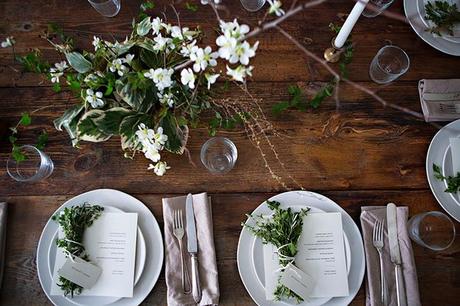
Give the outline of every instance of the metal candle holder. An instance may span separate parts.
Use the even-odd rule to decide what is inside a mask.
[[[336,36],[332,39],[331,43],[331,47],[327,48],[324,53],[324,58],[327,62],[334,63],[339,61],[340,57],[341,54],[344,48],[337,48],[334,43],[336,38]]]

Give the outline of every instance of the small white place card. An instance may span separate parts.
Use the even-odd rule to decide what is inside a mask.
[[[459,171],[460,173],[460,137],[449,138],[450,142],[450,146],[452,159],[453,172],[453,176],[456,176]]]
[[[84,234],[83,243],[92,263],[101,268],[102,272],[96,283],[89,289],[82,290],[81,296],[133,297],[137,230],[137,213],[103,213],[90,227],[86,229]],[[58,270],[62,268],[65,264],[67,259],[62,250],[58,248],[56,256],[51,293],[53,295],[63,295],[62,290],[57,285],[59,277]],[[62,232],[58,235],[62,238]]]
[[[315,282],[313,278],[309,275],[305,273],[295,266],[290,263],[286,268],[281,274],[280,283],[287,287],[305,300],[307,300],[311,297],[311,293],[314,287]]]
[[[82,259],[78,257],[73,257],[72,259],[68,258],[64,265],[58,270],[58,275],[63,277],[72,282],[86,289],[92,288],[97,281],[99,277],[102,272],[101,268]]]

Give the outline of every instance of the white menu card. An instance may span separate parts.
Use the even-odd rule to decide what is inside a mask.
[[[460,173],[460,138],[458,137],[454,137],[456,138],[450,138],[450,143],[452,160],[453,170],[453,176],[456,176],[459,171]]]
[[[313,287],[308,290],[311,298],[349,296],[348,277],[345,254],[341,213],[311,213],[304,217],[303,222],[303,230],[298,242],[298,252],[295,258],[295,266],[310,277],[308,286]],[[276,248],[270,244],[264,245],[264,266],[265,280],[266,300],[274,300],[273,292],[277,285],[280,274],[279,270],[280,266],[276,253]]]
[[[102,269],[102,273],[93,287],[82,291],[82,296],[133,297],[137,230],[137,213],[103,213],[90,227],[85,230],[83,242],[86,250],[90,257],[90,261]],[[57,284],[59,278],[58,274],[58,270],[63,266],[67,259],[61,249],[58,248],[56,256],[51,293],[53,295],[62,295],[63,293]],[[58,236],[62,237],[61,231]]]

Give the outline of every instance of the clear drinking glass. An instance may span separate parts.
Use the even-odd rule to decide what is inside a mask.
[[[121,4],[121,0],[88,0],[88,2],[92,5],[94,9],[100,13],[102,15],[106,17],[113,17],[117,15],[120,10]]]
[[[11,155],[7,161],[7,171],[11,178],[17,181],[22,182],[35,182],[41,180],[50,176],[54,169],[54,165],[52,161],[49,156],[35,147],[30,145],[24,145],[19,148],[20,152],[25,155],[25,160],[17,162]]]
[[[375,82],[379,84],[386,84],[392,82],[405,73],[406,73],[410,65],[410,61],[408,56],[405,51],[398,47],[393,45],[389,45],[381,48],[376,55],[372,61],[370,66],[369,73],[371,79]]]
[[[413,216],[407,223],[410,238],[418,244],[429,249],[436,251],[447,249],[454,241],[456,233],[455,226],[451,219],[443,213],[436,211],[429,212],[423,213]]]
[[[244,8],[245,9],[250,12],[254,12],[259,10],[263,7],[266,2],[266,0],[240,0],[241,3]]]
[[[363,12],[362,15],[370,18],[375,17],[379,15],[391,5],[394,1],[395,0],[370,0]],[[372,4],[374,6],[371,8]]]
[[[237,149],[234,143],[230,139],[223,137],[214,137],[205,142],[202,147],[200,155],[201,161],[206,168],[212,173],[220,174],[225,173],[231,170],[234,166],[236,162],[238,154],[237,153]]]

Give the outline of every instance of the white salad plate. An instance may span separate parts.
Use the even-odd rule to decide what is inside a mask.
[[[431,33],[429,30],[432,26],[431,22],[425,19],[425,4],[430,0],[404,0],[404,8],[405,14],[410,24],[418,36],[430,45],[440,51],[451,55],[460,56],[460,37],[454,37],[445,33],[441,36]],[[457,5],[460,10],[460,0],[446,0]],[[460,25],[456,25],[456,31],[460,32]]]
[[[460,137],[460,120],[457,120],[445,126],[434,136],[428,149],[426,161],[426,170],[428,182],[432,191],[432,192],[442,208],[456,220],[460,222],[460,201],[459,194],[448,193],[444,191],[447,187],[447,182],[439,180],[434,177],[433,164],[435,164],[441,167],[444,176],[454,176],[454,171],[452,163],[452,157],[450,145],[450,138]]]
[[[286,208],[291,207],[294,211],[298,211],[302,208],[311,207],[311,213],[326,212],[340,212],[342,215],[342,223],[344,234],[344,244],[348,274],[349,288],[349,296],[345,297],[323,298],[315,298],[298,304],[294,301],[266,301],[263,261],[254,258],[263,258],[263,246],[260,238],[256,238],[250,231],[245,228],[242,230],[239,241],[237,255],[237,262],[240,276],[248,292],[256,304],[263,306],[286,305],[312,306],[327,305],[345,305],[350,303],[359,290],[363,280],[365,267],[365,262],[362,238],[358,228],[350,216],[338,205],[328,198],[316,193],[305,191],[291,191],[274,196],[268,200],[281,202],[281,207]],[[255,215],[266,214],[270,214],[271,211],[264,202],[251,213]]]
[[[86,202],[91,204],[104,206],[106,212],[129,212],[138,214],[138,237],[136,247],[136,260],[134,293],[132,298],[99,297],[93,296],[75,296],[73,299],[50,294],[53,280],[52,275],[56,251],[55,241],[57,237],[58,224],[50,218],[44,228],[38,244],[37,255],[37,269],[40,282],[43,289],[49,300],[55,305],[63,306],[72,305],[122,305],[126,306],[139,305],[147,296],[153,288],[160,274],[163,262],[164,252],[162,236],[158,223],[153,215],[147,207],[141,202],[135,198],[125,193],[116,190],[108,189],[98,189],[81,194],[67,201],[52,214],[60,213],[64,208],[82,204]]]

